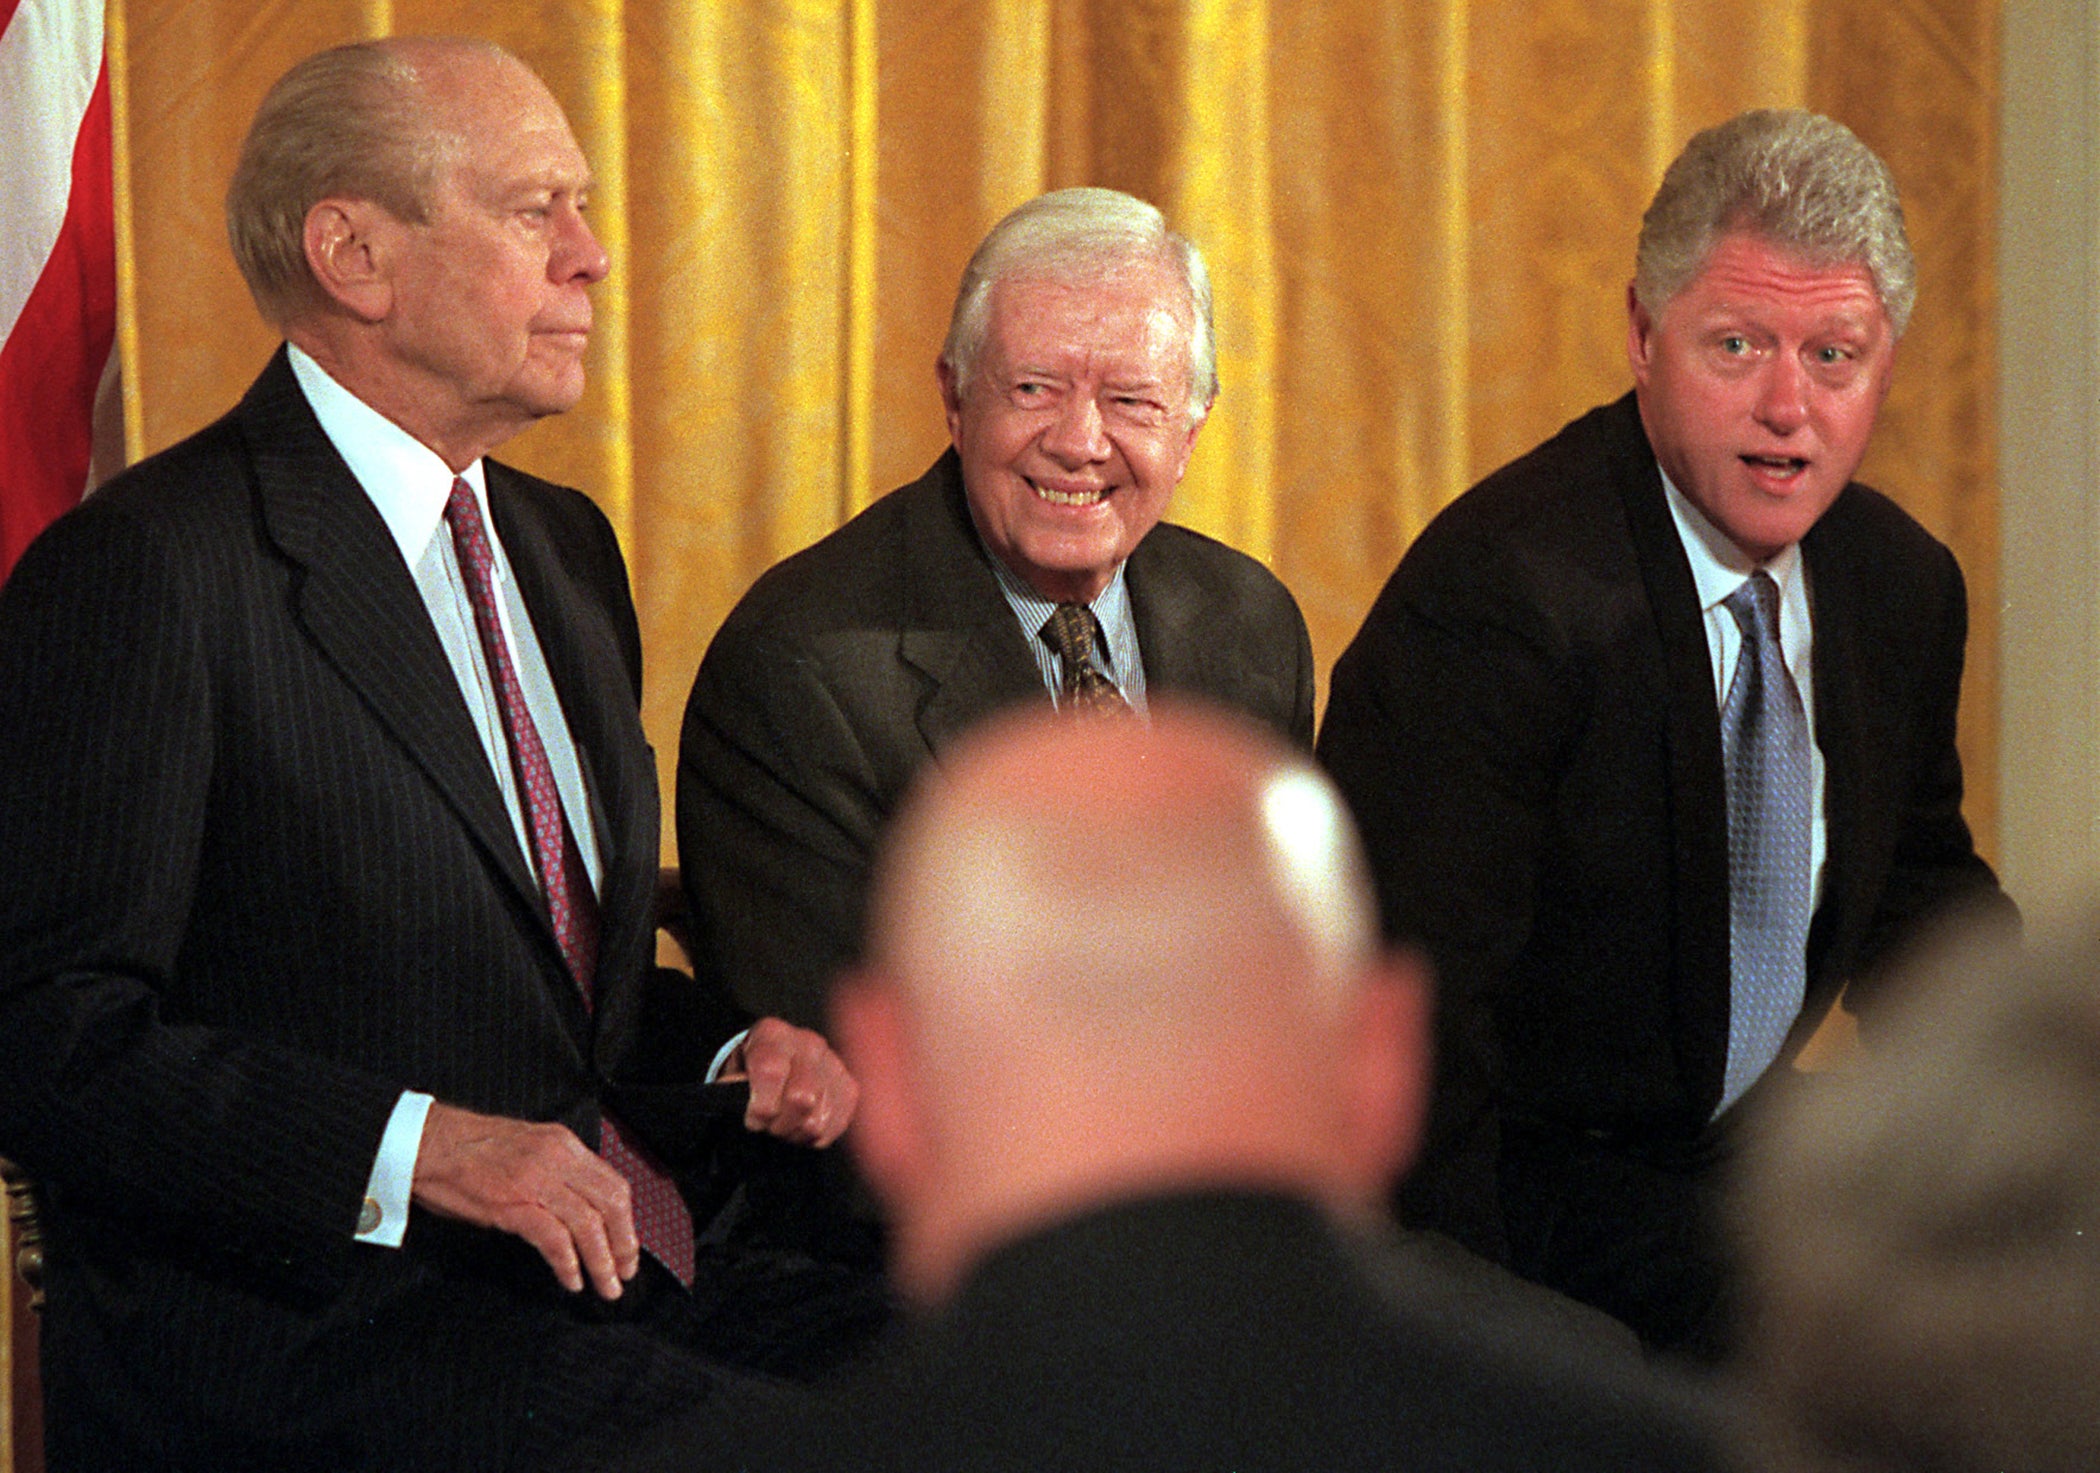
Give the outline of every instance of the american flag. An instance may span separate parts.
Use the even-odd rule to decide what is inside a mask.
[[[81,498],[88,487],[96,394],[112,351],[116,313],[110,98],[105,64],[103,0],[0,0],[0,581],[42,527]]]

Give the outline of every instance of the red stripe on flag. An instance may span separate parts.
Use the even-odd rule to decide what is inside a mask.
[[[68,211],[56,245],[0,354],[0,582],[38,531],[82,497],[90,465],[93,405],[115,332],[115,251],[112,190],[110,109],[106,63],[98,77],[75,147]]]
[[[0,33],[4,33],[18,6],[18,0],[0,0]]]

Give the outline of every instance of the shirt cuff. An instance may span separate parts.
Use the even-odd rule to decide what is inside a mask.
[[[712,1084],[717,1081],[731,1055],[745,1042],[749,1035],[749,1029],[745,1029],[732,1036],[716,1053],[706,1073],[704,1082]]]
[[[404,1239],[415,1167],[419,1156],[421,1134],[434,1097],[413,1091],[403,1091],[389,1118],[367,1185],[355,1235],[356,1241],[397,1249]]]

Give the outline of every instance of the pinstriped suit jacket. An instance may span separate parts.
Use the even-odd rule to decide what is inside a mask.
[[[388,1421],[423,1434],[469,1405],[493,1427],[514,1411],[531,1326],[563,1297],[535,1253],[517,1240],[418,1218],[401,1252],[354,1245],[351,1236],[384,1121],[404,1087],[491,1114],[562,1121],[595,1142],[601,1103],[639,1061],[658,856],[654,763],[636,715],[641,645],[616,538],[584,496],[489,463],[488,496],[584,764],[604,866],[596,1015],[571,983],[486,759],[411,578],[378,515],[321,433],[280,352],[232,414],[116,481],[47,532],[0,593],[0,1146],[50,1186],[50,1307],[45,1359],[55,1449],[76,1425],[113,1428],[167,1461],[270,1434],[283,1465],[347,1466]],[[644,1118],[622,1103],[628,1121],[675,1162],[703,1145],[670,1114]],[[735,1022],[725,1007],[704,1036],[676,1040],[700,1070]],[[424,1440],[416,1458],[453,1455]]]

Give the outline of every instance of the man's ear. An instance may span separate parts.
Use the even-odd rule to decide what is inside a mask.
[[[1343,1061],[1344,1144],[1349,1163],[1367,1200],[1381,1200],[1415,1159],[1425,1123],[1432,1075],[1431,991],[1426,964],[1413,952],[1396,951],[1379,958],[1354,1005]]]
[[[1200,431],[1207,422],[1215,403],[1215,396],[1198,411],[1191,415],[1185,437],[1182,442],[1173,475],[1173,484],[1178,486],[1185,475]]]
[[[1634,285],[1630,282],[1627,289],[1628,329],[1627,351],[1630,369],[1637,386],[1645,389],[1648,383],[1654,323],[1646,309],[1639,300]]]
[[[962,388],[957,379],[953,368],[944,355],[936,361],[936,375],[952,442],[959,452],[962,445],[961,422],[962,406],[961,402]]]
[[[846,1139],[867,1181],[893,1214],[905,1212],[919,1199],[933,1171],[934,1156],[912,1046],[907,1004],[898,988],[879,972],[864,970],[846,973],[835,983],[830,1004],[831,1038],[861,1090],[856,1114]]]
[[[303,245],[309,269],[322,297],[361,321],[374,324],[391,315],[393,300],[391,273],[400,223],[374,202],[356,199],[331,199],[318,202],[308,213],[304,224]]]

